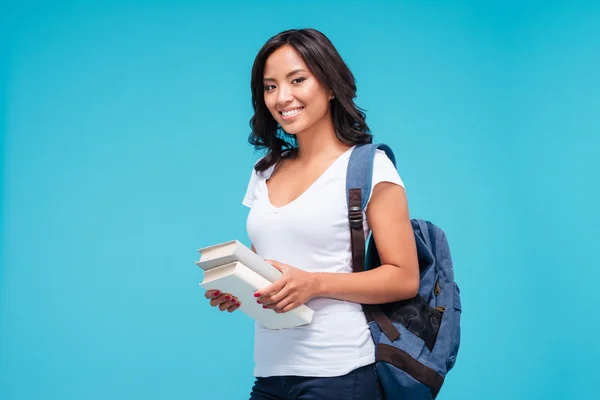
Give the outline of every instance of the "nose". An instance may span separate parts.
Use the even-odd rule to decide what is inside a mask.
[[[279,89],[277,97],[277,101],[279,106],[283,106],[290,103],[293,99],[293,97],[291,89],[288,85],[281,85]]]

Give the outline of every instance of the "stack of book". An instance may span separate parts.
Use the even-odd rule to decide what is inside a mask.
[[[282,277],[282,273],[239,241],[235,240],[203,248],[198,250],[201,254],[200,259],[194,263],[204,271],[204,277],[200,286],[207,290],[219,290],[224,293],[229,293],[238,298],[241,303],[240,310],[266,328],[273,329],[282,329],[305,325],[312,321],[314,311],[304,304],[286,313],[277,313],[270,309],[266,309],[256,301],[254,294]]]

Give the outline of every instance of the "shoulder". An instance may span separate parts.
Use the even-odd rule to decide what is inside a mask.
[[[271,174],[275,171],[281,168],[282,165],[286,165],[295,158],[296,153],[295,149],[290,149],[283,152],[280,158],[273,160],[271,158],[269,153],[259,158],[255,163],[253,169],[253,174],[258,176],[263,177],[268,179]],[[257,168],[260,164],[264,164],[264,160],[268,159],[268,158],[272,160],[265,165],[269,165],[261,171],[258,171]]]
[[[388,182],[393,183],[404,188],[404,184],[394,164],[383,150],[378,149],[375,154],[373,165],[373,177],[372,182],[373,186],[381,182]]]
[[[270,168],[264,171],[260,172],[256,170],[256,165],[260,162],[261,158],[254,163],[252,167],[246,191],[242,204],[243,204],[251,209],[256,198],[256,189],[260,181],[265,179],[265,173],[269,172]]]
[[[274,165],[269,166],[268,168],[262,171],[257,171],[257,166],[264,160],[266,156],[263,156],[256,160],[256,161],[252,167],[251,174],[254,179],[257,179],[264,178],[270,174],[274,167]]]
[[[374,161],[374,165],[390,165],[395,168],[392,162],[387,155],[384,150],[378,149],[377,149],[375,153]]]

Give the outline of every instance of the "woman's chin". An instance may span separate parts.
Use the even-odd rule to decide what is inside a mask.
[[[287,124],[281,125],[280,123],[280,125],[285,132],[290,135],[295,135],[299,134],[302,130],[302,128],[298,126],[295,126],[295,124]]]

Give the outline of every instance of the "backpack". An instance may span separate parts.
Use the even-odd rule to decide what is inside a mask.
[[[418,219],[411,219],[418,254],[420,274],[420,285],[418,294],[411,299],[386,304],[374,305],[362,304],[375,345],[376,370],[387,399],[397,399],[426,400],[435,399],[449,370],[454,366],[460,342],[460,320],[461,312],[460,291],[454,279],[453,267],[449,247],[445,233],[431,222]],[[353,150],[347,167],[346,190],[352,244],[353,272],[374,269],[382,264],[372,235],[365,241],[363,226],[363,212],[370,194],[374,158],[377,149],[383,150],[396,167],[395,157],[390,147],[384,144],[357,145]]]

